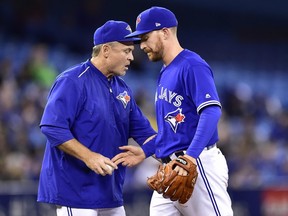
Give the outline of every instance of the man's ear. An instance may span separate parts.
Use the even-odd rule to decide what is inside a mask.
[[[166,40],[169,36],[171,33],[169,29],[168,28],[165,28],[161,29],[161,31],[163,35],[164,40]]]
[[[111,48],[108,44],[104,44],[101,49],[102,49],[103,55],[105,58],[108,58]]]

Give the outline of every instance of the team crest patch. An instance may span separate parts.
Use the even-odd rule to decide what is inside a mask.
[[[179,108],[178,109],[172,112],[169,112],[164,118],[166,122],[168,122],[174,132],[176,133],[178,125],[183,122],[184,122],[185,116],[186,115],[182,114],[182,110],[183,109]]]
[[[129,103],[130,99],[130,97],[127,92],[128,91],[124,91],[124,92],[119,94],[116,98],[121,101],[124,107],[125,108],[126,108],[128,103]]]

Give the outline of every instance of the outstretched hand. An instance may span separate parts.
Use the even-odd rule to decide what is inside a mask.
[[[124,166],[131,167],[137,165],[143,161],[146,157],[145,153],[144,152],[141,147],[129,145],[127,146],[123,146],[119,147],[120,149],[124,151],[124,152],[118,154],[110,160],[116,164],[116,165],[121,164]]]

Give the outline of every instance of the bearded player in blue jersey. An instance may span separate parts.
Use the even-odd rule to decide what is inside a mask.
[[[137,106],[130,89],[120,77],[125,74],[133,58],[134,42],[140,38],[123,38],[132,32],[130,27],[126,22],[110,20],[96,30],[94,34],[94,44],[92,58],[65,71],[58,76],[50,91],[45,109],[40,123],[41,131],[47,136],[47,142],[40,177],[38,195],[38,201],[57,205],[57,216],[99,216],[103,215],[116,216],[125,216],[123,204],[122,190],[125,176],[125,167],[121,165],[118,166],[109,159],[121,152],[118,147],[128,145],[128,138],[132,138],[140,145],[147,142],[143,147],[144,154],[151,155],[150,150],[154,143],[152,137],[156,134],[149,122]]]
[[[140,47],[147,55],[151,62],[161,61],[164,63],[159,75],[155,101],[158,130],[158,134],[156,138],[156,147],[154,151],[156,157],[161,160],[164,164],[169,162],[180,155],[188,159],[197,165],[198,177],[191,198],[184,204],[165,198],[160,194],[154,191],[151,201],[150,208],[150,216],[157,216],[161,215],[170,216],[211,216],[215,215],[229,216],[233,215],[230,198],[227,191],[228,179],[228,170],[226,160],[217,145],[218,138],[217,125],[221,115],[221,105],[215,85],[212,71],[209,65],[196,53],[187,49],[182,48],[177,38],[177,30],[178,22],[174,14],[168,9],[161,7],[152,7],[139,14],[136,21],[136,31],[127,36],[127,38],[138,36],[141,38]],[[118,164],[133,166],[139,163],[145,158],[145,154],[141,148],[133,146],[120,147],[126,153],[120,153],[111,160]],[[179,166],[174,168],[178,175],[187,175],[187,171]]]

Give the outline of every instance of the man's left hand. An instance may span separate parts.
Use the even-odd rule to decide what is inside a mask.
[[[129,145],[125,146],[118,147],[120,148],[120,149],[124,151],[124,152],[118,154],[111,159],[116,165],[121,164],[124,166],[131,167],[132,167],[139,164],[140,163],[146,158],[145,154],[141,147]]]

